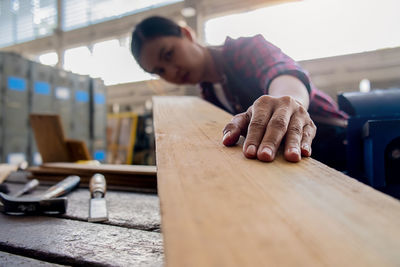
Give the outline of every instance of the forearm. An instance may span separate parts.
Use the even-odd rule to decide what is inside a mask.
[[[302,104],[305,109],[308,109],[309,105],[309,94],[304,84],[297,78],[291,75],[280,75],[273,80],[270,85],[268,91],[270,96],[291,96]]]

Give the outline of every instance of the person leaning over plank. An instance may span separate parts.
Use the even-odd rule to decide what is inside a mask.
[[[296,62],[286,55],[278,48],[264,39],[261,35],[239,38],[235,40],[228,37],[223,46],[213,47],[205,47],[196,42],[189,29],[178,25],[174,21],[161,17],[155,16],[145,19],[136,26],[132,34],[131,51],[138,64],[147,72],[159,75],[162,79],[175,84],[200,84],[205,99],[232,114],[236,114],[223,130],[223,144],[227,146],[235,145],[241,135],[246,136],[243,148],[244,155],[248,158],[256,158],[265,162],[273,161],[281,142],[285,138],[284,155],[287,161],[296,162],[301,161],[301,156],[311,156],[311,145],[316,133],[316,127],[309,115],[313,113],[323,116],[339,118],[346,118],[346,114],[338,110],[336,103],[325,94],[315,88],[307,75]]]

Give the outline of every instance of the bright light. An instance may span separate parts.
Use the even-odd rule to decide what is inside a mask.
[[[123,45],[125,42],[115,39],[107,41],[101,42],[94,45],[93,50],[93,60],[94,64],[93,66],[92,75],[102,78],[106,85],[139,81],[153,79],[154,77],[149,74],[144,72],[138,65],[131,54],[129,46]]]
[[[46,53],[41,55],[40,54],[38,58],[40,63],[47,65],[54,66],[58,63],[58,57],[57,53],[53,52],[49,52],[51,53]]]
[[[115,39],[111,40],[100,42],[93,45],[92,54],[88,48],[89,47],[83,46],[66,50],[65,53],[64,68],[78,74],[89,75],[92,77],[99,77],[103,79],[106,85],[139,81],[154,79],[154,77],[149,74],[144,72],[138,65],[132,56],[128,44],[127,40],[120,40]]]
[[[400,46],[400,36],[399,32],[400,18],[399,14],[400,6],[400,1],[396,0],[323,0],[307,0],[298,2],[282,4],[241,14],[227,16],[210,20],[206,24],[205,32],[206,42],[212,45],[222,44],[227,36],[234,38],[262,34],[266,39],[279,47],[290,56],[297,60],[302,60],[354,53],[374,50],[384,48]]]
[[[69,70],[75,73],[86,75],[90,74],[93,66],[91,53],[87,46],[82,46],[80,47],[73,48],[71,49],[67,49],[64,54],[64,69]]]

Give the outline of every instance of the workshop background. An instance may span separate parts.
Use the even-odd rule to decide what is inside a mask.
[[[396,0],[324,0],[284,1],[276,0],[135,0],[0,0],[0,162],[16,164],[26,160],[32,165],[40,165],[41,157],[37,150],[29,122],[29,113],[60,114],[66,137],[84,141],[94,159],[106,163],[155,165],[154,140],[151,97],[155,95],[201,95],[197,86],[180,86],[169,84],[143,72],[136,63],[130,53],[130,36],[135,24],[151,15],[163,15],[192,28],[201,43],[212,45],[222,44],[226,37],[252,36],[259,33],[296,60],[310,73],[313,83],[336,100],[338,95],[342,95],[343,103],[339,103],[354,118],[364,117],[353,126],[347,156],[358,160],[347,167],[347,172],[376,187],[386,186],[387,179],[393,185],[400,184],[398,163],[400,159],[399,106],[392,102],[399,98],[400,78],[400,50],[399,17],[400,2]],[[362,129],[371,119],[392,120],[389,126],[374,126],[390,134],[390,139],[379,145],[370,133],[363,134]],[[372,151],[364,147],[364,143],[369,148],[383,145],[382,152],[376,159],[372,157]],[[358,92],[355,97],[343,94],[347,92]],[[389,96],[379,98],[390,88]],[[368,96],[368,101],[363,101],[363,96]],[[382,98],[383,103],[374,101]]]

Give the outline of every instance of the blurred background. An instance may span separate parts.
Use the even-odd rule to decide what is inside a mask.
[[[165,83],[154,76],[144,73],[130,54],[130,35],[136,23],[151,15],[165,16],[193,29],[199,42],[208,45],[221,45],[227,36],[234,38],[261,34],[301,64],[310,74],[315,85],[336,100],[339,93],[359,91],[368,92],[373,89],[400,88],[400,0],[306,0],[300,1],[274,0],[96,0],[0,0],[0,36],[1,100],[0,161],[10,163],[16,163],[25,160],[34,165],[42,163],[27,119],[30,113],[58,113],[61,117],[66,137],[84,140],[93,158],[102,162],[149,165],[155,165],[151,96],[156,95],[200,95],[200,90],[195,86],[179,86]]]

